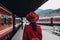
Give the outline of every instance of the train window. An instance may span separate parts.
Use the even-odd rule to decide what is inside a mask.
[[[41,21],[50,21],[47,19],[40,19],[42,20],[38,20]]]
[[[55,18],[54,21],[60,21],[60,18]]]
[[[20,23],[20,19],[18,18],[16,18],[16,23]]]
[[[0,25],[2,25],[2,19],[0,17]]]
[[[5,23],[5,19],[4,21],[5,16],[1,14],[0,15],[0,25],[4,25]]]
[[[12,25],[12,16],[6,16],[6,24],[10,25],[11,23]]]
[[[3,21],[2,25],[7,24],[4,22],[6,22],[5,18],[3,18],[2,21]]]

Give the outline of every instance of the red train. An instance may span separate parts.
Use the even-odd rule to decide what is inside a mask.
[[[41,24],[53,25],[60,25],[60,16],[56,16],[52,17],[46,17],[40,18],[38,22],[36,23]]]
[[[36,23],[43,24],[51,24],[51,17],[42,17],[44,18],[39,18],[39,21]]]
[[[6,39],[6,38],[13,30],[13,15],[12,17],[13,14],[4,8],[0,6],[0,40],[2,40]],[[18,28],[18,27],[20,24],[20,19],[19,18],[15,16],[15,20],[14,23],[16,28]]]
[[[53,24],[58,25],[60,25],[60,16],[57,16],[53,17]]]

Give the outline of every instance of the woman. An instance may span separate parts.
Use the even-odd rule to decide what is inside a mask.
[[[23,34],[23,40],[42,40],[42,31],[40,25],[37,25],[36,22],[38,21],[39,17],[36,13],[32,12],[30,12],[30,13],[26,15],[26,19],[30,22],[30,24],[25,26]]]

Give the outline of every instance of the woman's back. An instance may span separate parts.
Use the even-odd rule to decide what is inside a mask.
[[[26,25],[24,30],[23,39],[24,40],[38,40],[36,39],[42,40],[42,34],[41,27],[38,25],[37,24],[36,31],[33,30],[31,25]]]

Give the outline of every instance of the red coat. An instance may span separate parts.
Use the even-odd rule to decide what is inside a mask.
[[[36,32],[32,30],[32,26],[30,25],[26,25],[24,29],[23,38],[23,40],[37,40],[38,37],[40,39],[38,40],[42,40],[42,31],[40,26],[38,24],[37,29],[37,31]]]

